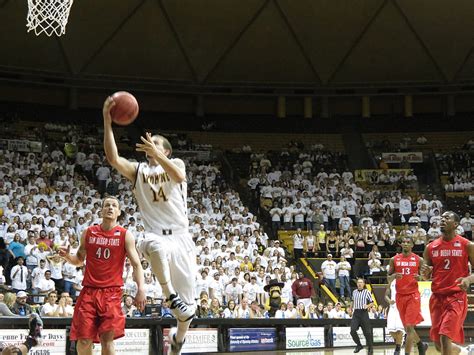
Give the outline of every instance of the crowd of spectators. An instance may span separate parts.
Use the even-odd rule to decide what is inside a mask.
[[[444,187],[446,192],[471,192],[474,186],[474,182],[472,174],[472,152],[466,151],[456,151],[458,152],[442,153],[437,153],[435,156],[441,176],[445,176],[447,180]]]
[[[58,256],[57,249],[61,246],[69,246],[73,255],[79,247],[79,237],[84,229],[91,225],[100,223],[100,210],[102,195],[113,194],[120,199],[123,212],[118,222],[133,233],[138,241],[145,236],[142,221],[131,191],[131,184],[108,166],[101,151],[93,149],[100,141],[96,136],[80,139],[82,130],[71,126],[65,129],[58,125],[49,125],[48,130],[62,133],[71,144],[45,146],[42,153],[25,153],[5,150],[0,153],[0,286],[2,297],[0,309],[3,315],[26,315],[35,310],[46,316],[69,317],[74,313],[74,302],[82,287],[83,267],[76,268]],[[205,163],[189,160],[187,164],[188,196],[190,231],[195,239],[197,248],[196,293],[199,297],[198,317],[217,316],[216,308],[220,317],[266,316],[268,295],[263,288],[273,279],[285,284],[282,290],[282,301],[291,309],[289,302],[294,302],[298,309],[298,291],[293,291],[292,286],[298,278],[295,268],[287,262],[286,253],[278,240],[271,240],[253,214],[243,205],[238,193],[228,187],[216,162]],[[148,304],[161,303],[162,317],[172,317],[168,304],[164,301],[160,285],[152,274],[147,261],[143,259],[142,266],[145,272],[145,285]],[[126,259],[124,270],[124,288],[123,311],[128,316],[142,316],[132,305],[136,290],[129,261]],[[180,143],[185,148],[189,148],[184,141]],[[246,312],[247,306],[254,311]],[[235,313],[232,304],[236,306]]]

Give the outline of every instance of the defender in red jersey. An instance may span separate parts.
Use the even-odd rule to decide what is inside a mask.
[[[424,260],[412,252],[414,244],[411,237],[404,237],[402,240],[402,253],[400,253],[390,259],[389,274],[393,276],[397,279],[396,284],[396,305],[407,335],[405,346],[405,354],[410,354],[412,347],[414,341],[417,345],[419,354],[424,355],[426,351],[427,345],[422,342],[415,330],[415,326],[423,321],[421,310],[421,306],[420,295],[418,287],[418,278],[420,274],[420,269]]]
[[[469,271],[469,262],[474,266],[474,244],[468,240],[456,234],[456,230],[460,220],[458,215],[450,210],[442,213],[440,227],[442,235],[427,246],[424,252],[425,264],[422,268],[422,273],[425,279],[432,278],[432,294],[430,300],[430,310],[432,325],[430,332],[430,337],[435,343],[436,348],[444,355],[458,354],[462,349],[454,343],[464,344],[464,337],[463,324],[467,314],[467,296],[465,291],[472,281]]]
[[[77,354],[92,354],[92,343],[101,343],[102,354],[115,354],[113,339],[124,336],[125,318],[121,309],[122,289],[123,281],[122,277],[125,259],[127,255],[133,267],[133,277],[138,286],[138,290],[135,300],[137,307],[142,310],[145,304],[144,281],[143,272],[138,254],[135,247],[135,239],[131,233],[117,224],[117,219],[120,214],[119,201],[113,197],[108,197],[103,200],[101,215],[103,219],[102,224],[89,227],[82,233],[80,246],[75,256],[69,255],[69,248],[62,247],[59,252],[62,257],[73,265],[82,265],[87,260],[83,282],[83,288],[77,301],[71,327],[70,340],[77,340]]]

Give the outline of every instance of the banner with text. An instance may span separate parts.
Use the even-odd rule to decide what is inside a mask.
[[[59,354],[63,355],[66,351],[66,329],[42,329],[42,342],[41,346],[34,347],[27,353],[30,355],[34,355],[49,354],[47,355]],[[18,329],[0,329],[0,343],[3,343],[11,345],[19,345],[24,342],[28,334],[28,330]]]
[[[404,158],[410,163],[423,163],[423,153],[421,152],[390,152],[386,153],[382,153],[382,157],[385,161],[387,163],[400,163],[403,159]]]
[[[275,328],[229,328],[229,351],[248,351],[271,350],[276,350],[277,346],[277,333]]]
[[[431,320],[429,305],[429,301],[432,293],[431,288],[431,281],[420,281],[419,283],[418,281],[418,286],[420,294],[421,310],[424,321],[419,324],[418,326],[424,326],[429,327],[432,325]]]
[[[333,337],[333,347],[344,347],[357,346],[352,339],[350,332],[351,331],[350,327],[332,327]],[[373,343],[384,343],[384,328],[373,328]],[[360,327],[357,332],[360,338],[362,345],[366,346],[366,340]]]
[[[18,151],[25,152],[34,152],[38,153],[42,152],[42,143],[37,141],[21,140],[4,139],[0,139],[0,150]]]
[[[302,327],[300,328],[286,328],[286,349],[302,349],[317,348],[321,348],[325,347],[325,338],[324,334],[325,328],[323,327]]]
[[[131,328],[129,329],[125,329],[125,336],[114,341],[115,353],[118,354],[125,354],[125,353],[137,355],[149,355],[150,349],[150,329],[135,329]],[[93,354],[100,355],[101,353],[101,344],[94,344]]]
[[[206,329],[202,328],[200,329],[189,329],[186,335],[185,342],[182,349],[182,354],[195,353],[200,353],[202,354],[207,353],[218,352],[218,334],[217,329]],[[167,328],[163,330],[163,354],[168,354],[169,343],[168,336],[170,330],[171,329]]]
[[[398,175],[402,173],[406,176],[412,172],[412,169],[390,169],[386,170],[378,169],[363,169],[361,170],[355,170],[355,181],[358,182],[371,182],[375,180],[378,181],[378,177],[383,171],[386,175],[388,171],[388,174],[394,173]]]

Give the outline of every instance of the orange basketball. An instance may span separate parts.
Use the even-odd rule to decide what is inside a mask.
[[[137,101],[135,97],[131,94],[125,91],[120,91],[113,94],[112,97],[115,103],[110,112],[113,122],[119,125],[123,126],[128,125],[134,121],[138,115],[139,111],[139,106]]]

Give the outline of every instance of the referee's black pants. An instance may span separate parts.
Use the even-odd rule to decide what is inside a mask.
[[[355,309],[353,315],[351,322],[351,335],[353,340],[358,346],[362,346],[360,340],[359,336],[356,331],[361,327],[364,335],[366,339],[366,343],[369,348],[372,348],[373,344],[373,339],[372,326],[371,326],[367,310],[359,309]]]

